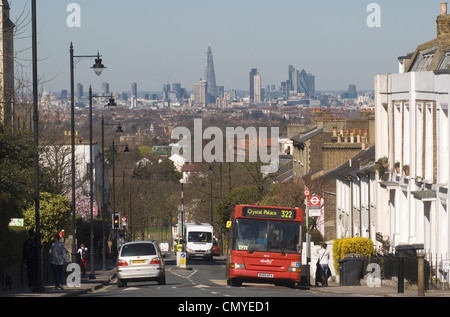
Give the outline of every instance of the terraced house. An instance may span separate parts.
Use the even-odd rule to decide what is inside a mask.
[[[449,155],[450,123],[448,113],[448,105],[450,101],[450,16],[447,12],[447,3],[441,3],[441,12],[437,19],[437,35],[435,39],[420,45],[412,53],[399,57],[399,73],[380,75],[375,76],[375,142],[376,146],[375,159],[387,158],[390,166],[377,175],[378,179],[376,192],[377,214],[377,231],[379,236],[393,250],[400,245],[422,245],[427,253],[441,256],[445,259],[450,253],[450,237],[449,233],[450,221],[448,206],[450,196],[448,190],[450,171]]]

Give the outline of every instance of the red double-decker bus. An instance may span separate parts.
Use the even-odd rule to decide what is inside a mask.
[[[248,205],[237,205],[231,218],[227,225],[229,229],[226,272],[227,285],[240,286],[244,282],[250,282],[280,284],[285,284],[295,287],[300,283],[301,275],[301,257],[303,210],[296,208],[290,208]]]

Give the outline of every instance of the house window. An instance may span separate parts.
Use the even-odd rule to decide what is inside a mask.
[[[403,114],[403,128],[404,128],[402,141],[403,139],[403,164],[410,164],[410,146],[411,148],[410,139],[410,118],[409,103],[405,103],[404,105]]]
[[[433,161],[433,132],[434,128],[433,121],[433,103],[426,103],[425,110],[425,150],[425,172],[424,179],[430,182],[433,182],[433,168],[434,170]]]
[[[416,136],[415,140],[416,144],[416,167],[415,172],[417,177],[418,176],[423,177],[423,130],[424,125],[423,116],[423,103],[417,103],[416,120]]]
[[[403,134],[402,133],[402,104],[400,103],[395,103],[394,108],[394,132],[394,158],[392,163],[396,161],[401,161],[402,145]]]
[[[440,70],[446,70],[450,69],[450,51],[446,52],[441,61],[438,68]]]
[[[425,54],[423,55],[418,57],[418,58],[414,64],[412,71],[427,71],[428,68],[434,56],[434,54]]]
[[[448,105],[441,104],[440,109],[438,113],[438,131],[437,135],[439,139],[439,143],[437,157],[438,155],[437,161],[439,165],[437,174],[438,178],[437,182],[444,185],[448,185],[449,167],[448,159],[449,155],[449,126],[448,109]]]

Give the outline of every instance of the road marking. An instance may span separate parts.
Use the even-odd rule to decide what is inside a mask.
[[[227,284],[226,280],[210,280],[212,283],[223,286],[227,285]]]
[[[92,293],[98,293],[103,292],[107,290],[114,285],[107,285],[105,286],[104,286],[98,289],[92,291]]]
[[[196,285],[193,287],[198,288],[209,288],[209,286],[208,285],[198,284],[200,285]]]

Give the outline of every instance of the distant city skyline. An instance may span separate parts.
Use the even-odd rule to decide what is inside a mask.
[[[224,86],[225,92],[231,89],[250,91],[248,73],[255,68],[261,77],[261,86],[274,85],[279,88],[282,82],[288,80],[288,65],[315,75],[315,91],[340,90],[345,92],[350,84],[355,84],[358,90],[373,90],[373,79],[376,74],[398,72],[398,57],[415,50],[418,45],[436,37],[435,19],[439,14],[439,0],[362,1],[358,0],[335,1],[331,0],[315,1],[289,0],[274,1],[264,0],[227,1],[193,0],[154,1],[134,0],[126,3],[116,0],[96,0],[62,1],[40,0],[37,4],[39,76],[43,80],[39,90],[57,92],[70,89],[69,74],[69,46],[72,41],[76,55],[91,55],[100,53],[107,68],[99,78],[90,69],[95,60],[80,60],[75,69],[75,82],[102,92],[102,84],[108,81],[111,91],[129,91],[132,83],[137,83],[140,91],[161,91],[164,84],[179,83],[190,92],[205,74],[206,61],[205,48],[210,44],[213,51],[216,86]],[[17,26],[17,35],[14,43],[19,65],[17,72],[31,78],[31,47],[30,3],[26,0],[9,0],[11,8],[11,19]],[[367,22],[372,12],[367,10],[372,2],[379,6],[380,27],[370,27]],[[68,17],[79,21],[79,27],[69,27]],[[79,10],[66,11],[71,3],[78,5]]]

